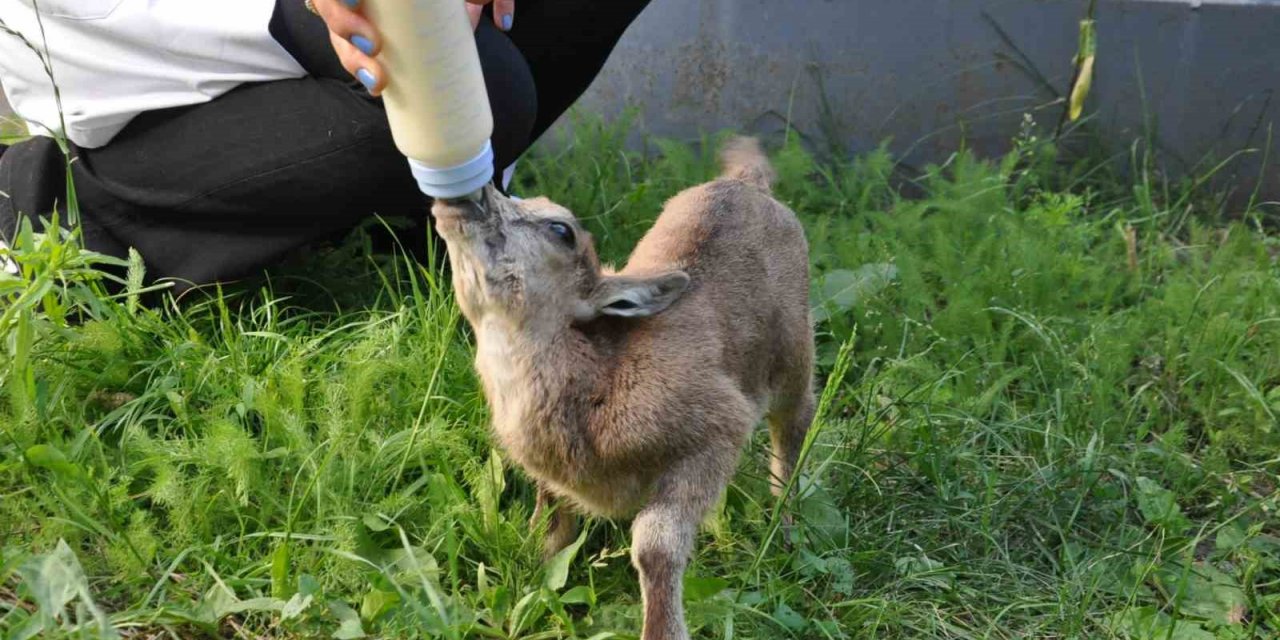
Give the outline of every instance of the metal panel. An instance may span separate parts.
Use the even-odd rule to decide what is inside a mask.
[[[620,45],[581,105],[587,109],[615,115],[627,104],[639,105],[642,130],[666,136],[687,137],[726,127],[766,132],[780,128],[784,119],[816,139],[837,139],[855,151],[871,148],[886,137],[909,164],[942,159],[964,141],[982,154],[1003,152],[1027,112],[1050,128],[1058,118],[1070,78],[1078,25],[1088,3],[1083,0],[671,0],[655,0]],[[1264,145],[1276,112],[1271,102],[1280,80],[1280,1],[1102,0],[1097,13],[1099,44],[1095,83],[1088,107],[1103,138],[1120,151],[1146,131],[1152,132],[1172,172],[1185,171],[1239,149]],[[1245,188],[1260,169],[1260,155],[1235,167]],[[1268,192],[1280,195],[1280,173],[1269,171]]]

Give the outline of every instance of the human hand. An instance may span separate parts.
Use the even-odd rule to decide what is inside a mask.
[[[467,9],[473,29],[477,28],[485,4],[494,4],[492,13],[494,25],[502,31],[509,31],[514,23],[514,14],[515,0],[467,0]]]
[[[387,77],[381,64],[375,57],[381,49],[381,39],[379,31],[363,14],[360,8],[360,0],[309,0],[308,6],[324,20],[329,31],[330,40],[342,66],[366,87],[371,95],[380,95],[387,82]]]
[[[360,5],[361,0],[311,0],[311,5],[328,26],[331,43],[343,67],[363,84],[371,95],[378,96],[387,85],[388,79],[383,67],[376,58],[381,49],[381,38],[378,30],[363,14]],[[493,19],[496,26],[504,31],[509,30],[514,20],[514,0],[466,0],[466,7],[474,30],[478,25],[484,5],[493,4]]]

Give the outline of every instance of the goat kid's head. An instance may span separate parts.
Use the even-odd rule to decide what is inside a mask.
[[[473,325],[494,316],[522,327],[554,330],[591,321],[601,316],[646,317],[662,312],[683,294],[689,282],[687,273],[671,270],[638,275],[614,275],[603,271],[590,237],[570,211],[544,198],[512,200],[491,187],[487,187],[477,200],[438,200],[433,207],[436,228],[447,244],[456,298],[465,316]]]

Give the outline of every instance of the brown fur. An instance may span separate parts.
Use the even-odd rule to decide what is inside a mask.
[[[808,256],[802,228],[792,212],[769,195],[773,172],[754,140],[738,139],[725,147],[723,177],[674,196],[619,273],[602,270],[589,238],[568,211],[544,199],[512,201],[489,189],[480,203],[440,202],[434,206],[437,228],[448,244],[457,300],[477,335],[477,365],[491,409],[498,444],[536,480],[540,488],[535,522],[544,517],[554,496],[583,511],[612,517],[634,517],[632,556],[641,578],[645,640],[687,639],[681,600],[681,579],[700,521],[727,484],[754,425],[766,418],[772,435],[774,490],[778,494],[791,474],[813,414],[813,340],[808,311]],[[548,523],[547,553],[554,553],[574,538],[574,516],[558,508]],[[557,235],[555,223],[567,225],[577,237],[571,244]]]

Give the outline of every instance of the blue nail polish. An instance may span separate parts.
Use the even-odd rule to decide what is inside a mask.
[[[514,19],[512,14],[507,14],[502,17],[502,28],[504,31],[508,31],[512,28]]]
[[[371,40],[361,35],[356,34],[351,36],[350,41],[355,47],[367,55],[372,55],[373,51],[373,44]]]
[[[366,89],[371,91],[377,83],[377,81],[374,75],[366,69],[362,68],[355,73],[356,77],[366,88]]]
[[[354,8],[358,6],[360,0],[343,0],[344,4],[345,4],[350,8]]]

